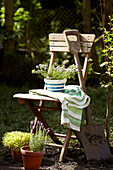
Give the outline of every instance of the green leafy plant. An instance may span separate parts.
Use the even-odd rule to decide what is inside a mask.
[[[16,31],[20,30],[20,29],[25,27],[25,23],[23,22],[26,22],[29,18],[30,20],[29,11],[25,11],[25,9],[21,7],[22,8],[18,8],[14,14],[14,18],[13,16],[14,21],[14,25],[13,30]],[[1,26],[2,28],[5,24],[5,7],[3,7],[5,6],[1,7],[0,11],[1,13],[0,18],[1,22]]]
[[[25,132],[15,131],[11,131],[13,132],[7,132],[4,134],[2,142],[5,147],[8,147],[13,149],[13,150],[18,152],[22,146],[27,145],[29,144],[30,138],[30,133],[25,133],[27,132],[23,133]]]
[[[110,23],[107,24],[110,24],[110,30],[107,31],[106,28],[102,28],[104,32],[104,38],[103,36],[104,45],[104,49],[102,50],[103,54],[103,61],[100,66],[102,68],[103,68],[104,71],[101,77],[101,86],[107,88],[111,86],[113,86],[112,80],[113,76],[113,20],[110,16],[109,19],[110,17]]]
[[[14,21],[14,25],[13,30],[15,31],[19,31],[19,30],[24,28],[25,26],[25,22],[30,19],[29,12],[30,11],[25,11],[25,9],[21,7],[22,8],[18,8],[16,12],[14,14],[14,18],[13,16]]]
[[[60,80],[65,78],[68,79],[75,79],[76,71],[76,66],[74,64],[69,66],[66,68],[65,65],[70,61],[66,60],[61,64],[63,65],[59,65],[56,63],[53,64],[49,70],[49,67],[46,65],[44,65],[40,64],[35,67],[37,68],[32,70],[32,74],[38,74],[44,77],[45,78],[55,80]]]
[[[34,133],[35,126],[34,125],[34,121],[31,121],[31,135],[29,145],[31,151],[36,152],[40,151],[44,151],[45,145],[46,145],[47,137],[48,132],[49,134],[49,129],[47,130],[45,129],[43,123],[42,123],[39,121],[36,122],[36,132]]]
[[[110,121],[111,104],[112,99],[112,95],[113,79],[113,20],[109,15],[109,18],[110,22],[108,24],[110,29],[108,30],[107,31],[105,27],[102,28],[102,29],[104,33],[103,36],[104,45],[104,49],[102,51],[103,57],[103,61],[100,66],[102,69],[102,73],[100,74],[101,76],[101,81],[100,83],[102,87],[106,88],[108,92],[107,103],[106,121],[106,137],[109,143],[109,137]]]
[[[0,14],[1,27],[3,27],[5,23],[5,7],[1,7],[0,11],[1,15]]]

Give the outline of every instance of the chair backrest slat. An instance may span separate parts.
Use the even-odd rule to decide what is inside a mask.
[[[50,34],[49,34],[50,50],[50,51],[54,51],[59,52],[57,51],[62,52],[69,52],[69,50],[68,50],[64,35],[63,33],[59,34],[60,33],[52,33]],[[82,53],[90,53],[93,42],[95,38],[95,35],[93,34],[80,34],[80,38],[81,48],[79,52]],[[72,41],[76,41],[76,37],[72,35],[71,37],[70,35],[70,40]]]

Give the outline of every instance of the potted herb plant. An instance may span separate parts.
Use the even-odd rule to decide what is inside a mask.
[[[46,65],[44,65],[40,64],[36,66],[36,69],[33,69],[32,72],[34,74],[38,74],[44,77],[44,81],[46,86],[49,91],[56,92],[61,92],[63,89],[66,83],[67,79],[75,79],[76,71],[76,66],[74,64],[69,66],[66,69],[66,65],[69,61],[68,60],[64,60],[64,62],[60,65],[59,65],[56,63],[55,62],[49,70],[49,67]]]
[[[47,139],[47,135],[49,132],[49,130],[46,130],[43,125],[44,124],[39,121],[37,121],[36,127],[36,131],[34,134],[34,121],[31,121],[31,134],[30,139],[29,146],[25,146],[21,147],[21,151],[23,160],[23,164],[25,169],[31,169],[38,170],[42,161],[43,157],[45,153],[45,148]]]
[[[7,132],[4,134],[2,142],[5,147],[7,147],[11,148],[12,156],[14,161],[16,161],[21,162],[22,160],[22,156],[20,150],[21,147],[25,145],[28,145],[30,140],[30,133],[18,131],[14,131],[10,132]]]

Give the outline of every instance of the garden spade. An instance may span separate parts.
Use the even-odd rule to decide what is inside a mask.
[[[98,124],[94,124],[93,125],[90,111],[90,107],[89,106],[85,108],[86,120],[87,124],[86,125],[81,127],[80,134],[80,140],[83,146],[86,156],[87,160],[103,160],[107,159],[111,157],[111,155],[110,151],[109,146],[105,137],[104,131],[102,127],[102,125]],[[80,86],[82,90],[86,93],[85,81],[82,73],[81,66],[79,58],[78,53],[79,52],[81,47],[80,46],[80,39],[78,30],[69,30],[65,31],[64,32],[65,39],[69,50],[73,55],[74,53],[74,57],[77,69]]]

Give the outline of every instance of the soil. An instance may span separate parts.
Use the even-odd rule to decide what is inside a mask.
[[[46,152],[43,159],[40,169],[41,170],[78,170],[103,170],[101,169],[108,170],[113,170],[113,155],[109,160],[99,161],[101,162],[93,161],[87,161],[84,153],[83,148],[81,148],[79,144],[74,144],[71,144],[71,148],[68,149],[65,160],[63,162],[59,162],[60,149],[58,148],[50,147],[50,146],[46,148]],[[22,162],[17,162],[13,161],[12,156],[10,150],[5,150],[7,149],[2,146],[0,146],[0,170],[22,170],[24,169],[23,164]],[[111,153],[113,152],[112,145],[111,147]]]

